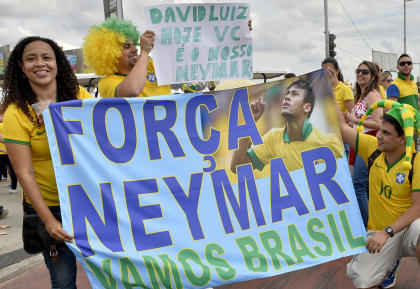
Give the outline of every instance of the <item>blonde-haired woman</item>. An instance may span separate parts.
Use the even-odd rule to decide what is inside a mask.
[[[380,80],[380,84],[383,86],[385,91],[386,91],[389,86],[392,82],[393,80],[391,72],[387,71],[383,71]]]

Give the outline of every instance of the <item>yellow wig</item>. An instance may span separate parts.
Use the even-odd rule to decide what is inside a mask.
[[[118,72],[119,60],[122,54],[122,48],[125,41],[132,40],[136,46],[140,35],[136,28],[131,21],[124,21],[117,18],[109,18],[102,24],[97,26],[93,26],[89,29],[88,33],[84,39],[83,48],[84,61],[87,66],[93,69],[97,75],[110,75]]]

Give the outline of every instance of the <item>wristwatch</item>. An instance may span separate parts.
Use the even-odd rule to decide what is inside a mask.
[[[391,237],[395,236],[394,235],[394,232],[392,228],[393,227],[387,226],[385,229],[386,233]]]

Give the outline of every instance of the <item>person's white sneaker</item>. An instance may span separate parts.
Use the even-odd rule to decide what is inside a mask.
[[[15,189],[11,189],[10,187],[9,192],[9,194],[16,194],[17,192],[17,190]]]

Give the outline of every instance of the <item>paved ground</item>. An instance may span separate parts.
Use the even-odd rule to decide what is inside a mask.
[[[50,283],[49,274],[43,261],[41,254],[34,255],[30,255],[23,251],[22,246],[21,232],[22,220],[22,211],[21,194],[8,194],[9,186],[8,188],[9,180],[3,181],[0,184],[0,204],[6,207],[9,211],[9,215],[5,218],[0,219],[0,225],[10,225],[10,228],[4,230],[9,234],[5,235],[0,235],[0,289],[38,289],[51,288]],[[90,289],[91,287],[84,271],[79,263],[78,278],[78,289]]]
[[[6,218],[0,219],[0,225],[10,225],[11,227],[3,230],[9,234],[0,236],[0,262],[9,261],[12,265],[4,266],[7,264],[3,264],[0,269],[0,284],[9,279],[16,276],[37,264],[41,264],[42,260],[39,256],[31,256],[30,258],[26,258],[20,262],[16,263],[12,256],[10,254],[17,251],[22,248],[21,234],[22,216],[22,212],[21,197],[19,193],[12,195],[8,194],[8,181],[3,180],[0,184],[0,204],[4,206],[9,210],[9,214]],[[8,255],[8,259],[4,257]]]

